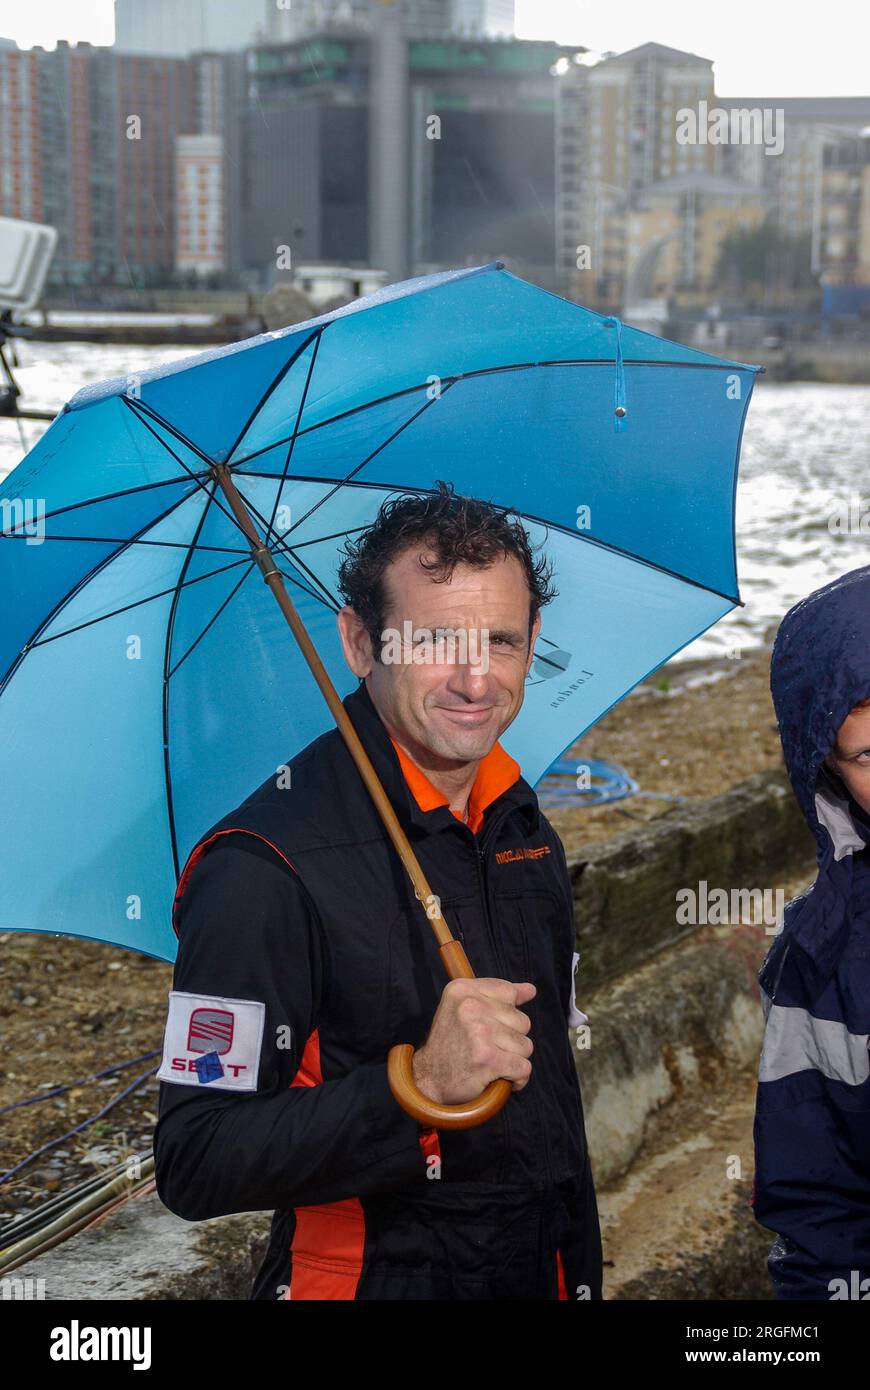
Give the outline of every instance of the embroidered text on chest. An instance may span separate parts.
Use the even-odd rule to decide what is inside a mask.
[[[551,847],[546,845],[531,847],[520,847],[497,851],[495,856],[496,862],[501,864],[518,861],[524,859],[537,859],[551,852]]]

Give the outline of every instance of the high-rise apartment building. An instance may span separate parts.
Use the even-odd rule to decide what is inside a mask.
[[[174,259],[176,270],[191,270],[201,275],[225,269],[224,228],[223,144],[220,136],[211,133],[176,137],[175,183],[176,242]]]
[[[406,35],[397,16],[385,6],[371,33],[335,30],[290,44],[263,46],[250,56],[251,111],[245,120],[251,142],[244,163],[253,179],[271,148],[270,203],[284,202],[283,225],[298,224],[300,239],[307,236],[312,214],[300,205],[311,193],[314,170],[319,181],[320,253],[308,243],[301,256],[336,255],[343,261],[367,263],[397,278],[440,265],[471,263],[507,256],[546,283],[553,278],[554,133],[554,64],[573,51],[547,42]],[[297,123],[308,108],[318,134],[279,148],[273,129],[293,111]],[[263,231],[255,202],[246,246],[250,251]]]
[[[60,42],[54,50],[1,51],[6,65],[0,59],[0,147],[4,152],[0,165],[0,211],[7,216],[31,217],[55,226],[58,232],[58,244],[50,275],[63,274],[75,282],[111,278],[116,260],[118,151],[113,136],[118,127],[112,51]],[[5,146],[9,146],[13,161],[7,167]],[[11,187],[7,187],[9,168],[13,174]]]
[[[176,140],[179,135],[196,133],[193,70],[185,59],[107,52],[114,63],[118,117],[115,145],[119,155],[116,186],[118,217],[117,251],[121,263],[142,271],[167,269],[173,266],[175,251],[175,178]]]
[[[195,133],[193,71],[186,59],[120,54],[111,49],[60,41],[54,50],[0,48],[0,215],[44,221],[58,228],[58,244],[50,273],[51,279],[88,284],[120,279],[125,282],[173,266],[175,250],[175,143],[177,135]]]
[[[223,256],[226,269],[238,270],[242,263],[242,204],[246,173],[243,161],[242,139],[247,98],[247,53],[239,52],[197,54],[189,60],[192,71],[194,109],[192,131],[199,135],[219,137],[220,144],[222,204],[223,210]]]
[[[870,132],[844,136],[826,146],[823,157],[821,205],[815,250],[818,268],[825,286],[870,286]]]
[[[712,61],[653,42],[619,55],[608,56],[592,67],[581,60],[562,63],[556,81],[556,256],[558,273],[568,287],[586,302],[616,303],[625,291],[628,213],[643,188],[673,177],[714,172],[715,148],[705,143],[681,143],[677,138],[679,112],[714,102]]]
[[[0,215],[38,222],[46,221],[42,167],[43,134],[39,60],[37,50],[22,51],[10,40],[0,40]]]
[[[718,157],[722,172],[760,188],[769,200],[773,217],[781,228],[792,233],[812,232],[817,237],[823,194],[822,185],[825,151],[846,136],[858,136],[870,123],[870,98],[784,98],[756,97],[717,97],[717,105],[727,109],[768,112],[782,130],[781,153],[767,153],[763,142],[727,144],[719,147]]]

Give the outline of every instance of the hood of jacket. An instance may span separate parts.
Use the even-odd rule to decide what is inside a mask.
[[[843,782],[825,766],[825,759],[835,746],[838,730],[852,709],[870,695],[870,569],[869,565],[846,574],[809,595],[788,611],[779,628],[772,654],[770,684],[787,771],[798,803],[816,840],[819,875],[811,892],[791,905],[785,927],[811,957],[824,977],[834,968],[854,890],[863,900],[868,856],[861,853],[870,843],[870,816],[853,800]],[[861,855],[859,873],[855,873],[855,855]]]

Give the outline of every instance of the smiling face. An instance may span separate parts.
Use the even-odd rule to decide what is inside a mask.
[[[359,616],[346,604],[337,619],[347,661],[356,675],[365,677],[371,698],[391,736],[416,760],[448,771],[478,760],[486,755],[520,710],[541,619],[537,614],[529,643],[530,594],[523,567],[514,555],[505,554],[484,569],[458,562],[449,581],[437,582],[420,562],[421,555],[429,564],[437,557],[420,544],[403,551],[385,570],[386,626],[402,636],[392,649],[400,659],[375,661],[370,638]],[[418,630],[427,629],[437,638],[439,629],[455,629],[468,643],[427,641]]]
[[[827,764],[843,781],[854,800],[863,810],[870,814],[870,699],[854,707],[839,729],[835,746],[826,760]]]

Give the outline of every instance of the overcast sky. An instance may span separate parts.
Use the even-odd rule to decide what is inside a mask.
[[[870,95],[870,9],[865,0],[825,0],[825,4],[811,4],[804,0],[723,0],[718,5],[710,0],[517,0],[517,26],[520,37],[550,38],[596,50],[622,51],[651,40],[700,54],[715,61],[716,93],[727,95]],[[51,48],[59,38],[105,44],[113,41],[113,0],[0,0],[0,34],[26,47],[39,43]],[[227,3],[249,4],[251,0],[227,0]]]

